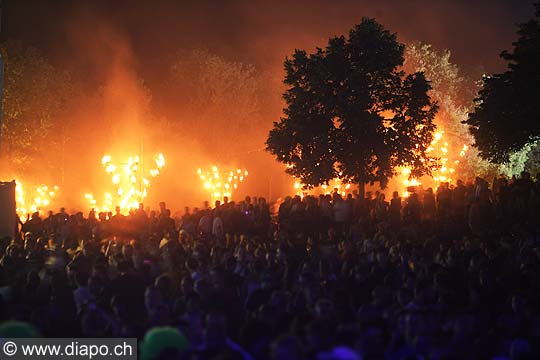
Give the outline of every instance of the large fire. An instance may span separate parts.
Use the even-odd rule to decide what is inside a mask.
[[[50,187],[44,184],[35,187],[30,190],[26,189],[22,182],[16,179],[16,185],[15,189],[16,193],[16,212],[23,220],[33,213],[37,212],[41,213],[50,208],[52,199],[54,198],[59,188],[55,186]]]
[[[102,203],[98,207],[98,202],[92,193],[86,193],[84,196],[96,213],[103,212],[111,212],[117,205],[123,214],[127,214],[131,209],[138,208],[147,196],[150,185],[150,178],[154,178],[158,176],[165,165],[165,157],[160,152],[154,160],[146,176],[144,166],[139,156],[129,156],[125,162],[113,162],[111,155],[104,155],[101,162],[106,173],[110,176],[112,184],[114,188],[114,192],[105,192]]]
[[[234,170],[224,171],[220,171],[217,166],[212,166],[210,170],[204,171],[200,168],[196,171],[203,184],[204,189],[210,193],[211,201],[222,200],[225,196],[230,200],[232,197],[233,192],[237,190],[239,183],[242,183],[248,175],[248,171],[238,168]]]
[[[445,132],[441,130],[435,133],[429,147],[425,150],[427,154],[435,159],[435,164],[431,171],[431,176],[425,178],[426,184],[432,184],[435,189],[442,183],[454,183],[457,179],[456,166],[460,163],[461,159],[465,156],[469,148],[465,143],[457,154],[452,150],[452,146],[444,139]],[[407,167],[402,167],[398,172],[402,180],[402,183],[405,188],[402,193],[405,198],[410,195],[408,188],[422,185],[420,179],[410,177],[411,169]]]

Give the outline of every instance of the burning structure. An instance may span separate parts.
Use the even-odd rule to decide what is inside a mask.
[[[247,170],[238,168],[233,170],[226,171],[222,171],[215,165],[205,172],[200,167],[197,172],[205,190],[209,193],[212,202],[217,200],[222,201],[225,197],[231,201],[233,193],[237,190],[240,183],[242,183],[249,174]]]
[[[111,155],[103,155],[101,163],[105,171],[110,177],[114,191],[105,192],[101,203],[99,204],[95,197],[91,192],[84,195],[91,207],[96,213],[113,211],[117,205],[122,213],[127,214],[132,209],[138,208],[147,196],[150,185],[150,179],[158,176],[165,165],[165,157],[160,152],[154,160],[147,172],[145,172],[144,163],[138,155],[134,156],[129,156],[126,161],[117,162],[113,162]]]

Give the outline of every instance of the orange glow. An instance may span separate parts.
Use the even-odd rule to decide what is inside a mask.
[[[109,212],[113,211],[114,207],[119,206],[122,213],[127,214],[132,209],[138,208],[147,196],[150,185],[150,181],[144,174],[144,170],[141,165],[139,156],[129,156],[125,162],[113,162],[111,155],[104,155],[101,160],[102,166],[107,174],[111,176],[111,182],[114,187],[114,191],[104,193],[103,200],[100,206],[92,193],[86,193],[84,196],[91,208],[95,210],[96,214],[100,212]],[[165,165],[165,157],[160,152],[154,160],[153,167],[147,170],[150,177],[156,177]],[[116,199],[114,199],[112,193],[116,193]]]
[[[45,185],[36,186],[31,192],[27,190],[21,181],[16,180],[16,212],[21,218],[23,220],[27,219],[27,215],[37,212],[41,214],[46,210],[50,208],[52,201],[58,190],[58,186],[49,187]]]
[[[217,200],[222,201],[225,196],[231,201],[233,192],[238,189],[238,184],[243,182],[248,175],[248,171],[237,168],[238,169],[227,171],[221,171],[216,165],[210,167],[210,170],[204,172],[201,168],[197,169],[197,173],[203,184],[204,189],[209,192],[212,203]]]
[[[411,177],[412,169],[409,167],[400,167],[396,168],[398,184],[394,184],[393,190],[397,190],[401,193],[402,197],[406,198],[410,196],[409,187],[432,186],[437,189],[441,183],[446,182],[454,183],[459,175],[456,169],[451,165],[458,165],[469,149],[468,145],[464,144],[457,155],[454,147],[445,140],[445,132],[441,130],[433,133],[433,139],[427,148],[425,153],[430,157],[420,161],[424,162],[430,159],[436,163],[431,170],[431,176],[424,176],[422,179]],[[293,176],[294,180],[294,192],[303,198],[307,194],[331,194],[336,187],[343,197],[351,187],[351,184],[343,184],[337,179],[332,180],[328,185],[322,185],[318,188],[308,191],[302,190],[302,183]],[[287,165],[288,169],[293,165]]]
[[[433,186],[437,189],[441,182],[454,182],[457,178],[457,170],[450,164],[458,165],[460,162],[459,158],[464,157],[469,149],[469,145],[463,145],[457,156],[453,151],[452,145],[445,141],[445,131],[438,131],[433,135],[433,139],[426,151],[435,160],[436,164],[431,170],[432,171],[432,175],[423,178],[427,184],[434,182]],[[402,196],[407,197],[411,195],[406,189],[412,186],[420,186],[424,184],[418,179],[414,178],[410,178],[411,168],[406,167],[398,169],[397,173],[404,187],[402,191]]]
[[[334,193],[336,190],[344,198],[351,189],[351,184],[342,182],[339,178],[335,178],[330,181],[328,185],[324,184],[318,187],[308,190],[302,189],[303,185],[299,180],[295,179],[293,186],[295,190],[295,194],[303,198],[307,195],[317,195],[322,194],[326,195]]]

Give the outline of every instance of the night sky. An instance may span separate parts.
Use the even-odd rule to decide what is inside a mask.
[[[78,45],[73,34],[80,32],[90,36],[94,30],[105,26],[122,35],[132,49],[140,73],[147,78],[159,81],[161,74],[159,65],[180,48],[204,47],[229,59],[252,63],[261,71],[279,71],[284,57],[296,48],[311,48],[324,45],[328,37],[345,33],[364,16],[374,17],[392,31],[397,32],[400,40],[405,42],[418,40],[432,44],[437,48],[449,48],[452,52],[454,61],[467,71],[480,72],[491,72],[503,69],[498,53],[509,48],[516,35],[515,24],[533,16],[533,0],[455,0],[413,0],[407,1],[389,0],[376,2],[359,0],[328,1],[314,0],[303,1],[203,0],[198,1],[60,0],[3,0],[2,39],[19,39],[43,50],[53,62],[76,69],[85,67],[84,57],[78,58]]]

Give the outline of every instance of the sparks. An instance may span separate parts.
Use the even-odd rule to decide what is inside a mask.
[[[159,153],[154,160],[155,165],[148,170],[148,177],[146,177],[140,163],[140,156],[129,156],[126,162],[113,162],[111,155],[104,155],[101,162],[105,172],[109,175],[114,188],[114,192],[104,192],[103,201],[100,206],[92,193],[86,193],[84,196],[91,208],[95,210],[96,214],[100,212],[111,212],[115,206],[119,206],[122,213],[127,214],[132,209],[137,208],[147,196],[150,185],[149,177],[154,178],[158,176],[165,165],[165,159],[163,154]],[[116,199],[114,199],[112,193],[116,194]]]
[[[33,188],[33,191],[28,192],[22,182],[16,179],[16,211],[19,216],[28,218],[31,213],[37,212],[41,214],[50,206],[53,199],[58,191],[58,186],[54,186],[51,188],[46,185],[40,185]]]
[[[303,198],[307,195],[316,195],[321,194],[328,195],[336,192],[342,196],[342,198],[346,196],[351,187],[351,184],[347,182],[344,182],[338,178],[335,178],[330,181],[328,185],[324,184],[316,188],[312,189],[308,191],[304,189],[302,182],[297,179],[293,176],[295,179],[293,186],[295,190],[295,194]],[[343,175],[340,172],[339,175]]]
[[[446,182],[452,183],[457,179],[456,175],[458,175],[456,169],[451,165],[456,165],[460,164],[459,158],[463,158],[469,149],[468,145],[464,144],[456,157],[453,151],[452,145],[445,141],[445,131],[439,131],[434,134],[433,139],[425,152],[429,155],[430,159],[436,163],[431,170],[432,174],[431,177],[426,177],[425,180],[427,183],[434,182],[435,190],[441,183]],[[410,177],[411,168],[407,167],[397,168],[397,172],[400,178],[404,188],[402,192],[404,198],[411,195],[406,189],[410,187],[415,187],[423,185],[419,179]]]
[[[197,174],[202,182],[204,190],[209,191],[212,202],[218,200],[222,201],[224,197],[231,199],[234,191],[238,189],[238,184],[243,182],[248,175],[248,171],[238,168],[234,170],[226,171],[220,171],[219,167],[214,165],[208,171],[204,171],[201,168],[197,169]]]

